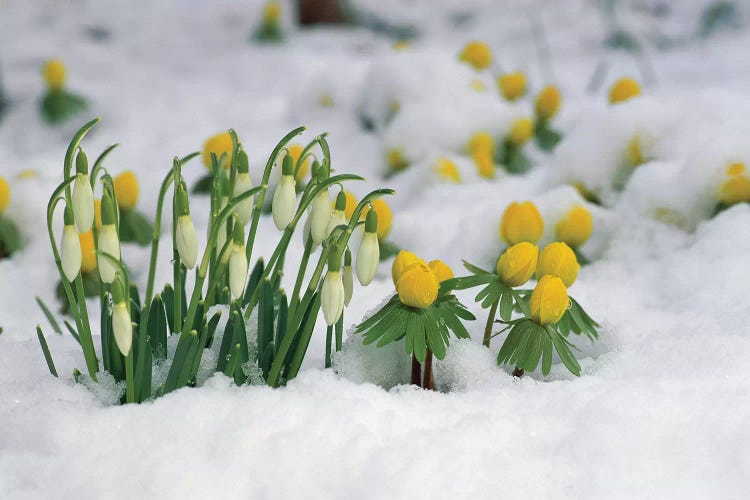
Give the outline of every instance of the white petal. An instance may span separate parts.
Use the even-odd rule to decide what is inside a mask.
[[[94,201],[93,192],[89,180],[88,175],[82,174],[77,174],[72,194],[72,206],[76,225],[80,233],[87,233],[92,227],[94,220]]]
[[[240,202],[235,208],[235,212],[244,225],[250,220],[254,204],[254,196],[251,197]],[[233,193],[233,197],[236,197],[252,189],[252,182],[248,173],[241,173],[236,177]]]
[[[61,263],[66,279],[71,282],[75,279],[80,271],[82,259],[80,240],[77,231],[73,225],[64,225],[61,247]]]
[[[332,210],[331,214],[326,232],[326,237],[330,235],[337,226],[342,225],[346,225],[347,223],[346,217],[343,211],[339,210]]]
[[[245,286],[247,277],[248,265],[244,246],[240,245],[235,245],[229,260],[229,276],[230,290],[233,298],[236,299],[242,296]]]
[[[131,318],[128,312],[125,302],[117,304],[116,303],[113,309],[112,326],[115,339],[118,348],[123,356],[127,356],[130,351],[132,343],[132,325]]]
[[[375,276],[380,257],[378,241],[376,233],[364,232],[363,238],[358,251],[356,259],[356,271],[359,282],[364,286],[369,285]]]
[[[103,225],[98,241],[98,250],[102,253],[108,254],[119,260],[121,256],[120,251],[120,243],[114,224]],[[103,282],[108,283],[113,283],[117,270],[114,263],[109,259],[99,254],[98,259],[98,265],[100,276]]]
[[[190,215],[183,215],[178,218],[175,239],[178,252],[183,264],[189,269],[193,269],[197,261],[198,247],[197,234],[191,219]]]
[[[282,176],[281,182],[274,194],[272,209],[273,220],[276,226],[279,230],[284,230],[292,220],[296,210],[296,184],[292,176]]]
[[[321,290],[321,305],[326,323],[330,326],[335,324],[341,316],[344,305],[344,286],[342,280],[341,273],[337,271],[329,271],[326,275]]]
[[[313,241],[316,246],[324,240],[327,235],[328,226],[331,215],[330,198],[327,190],[322,190],[315,198],[312,203],[309,219],[311,225],[310,230]]]

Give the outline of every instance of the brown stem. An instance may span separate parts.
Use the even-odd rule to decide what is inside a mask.
[[[412,355],[411,383],[412,385],[416,385],[421,387],[421,366],[414,355]]]
[[[435,384],[433,372],[433,354],[431,350],[427,348],[425,360],[424,375],[424,379],[422,387],[428,390],[435,390]]]
[[[524,370],[517,367],[516,367],[513,372],[512,375],[515,377],[521,378],[524,374],[525,373]]]

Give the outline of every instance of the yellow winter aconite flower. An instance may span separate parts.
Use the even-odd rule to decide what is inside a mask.
[[[389,234],[392,226],[393,214],[391,209],[385,200],[378,198],[372,202],[372,206],[377,216],[377,236],[379,241],[384,241]],[[362,212],[362,218],[365,218],[371,207],[367,206]],[[349,206],[349,201],[347,197],[347,210]]]
[[[509,101],[514,101],[519,99],[526,94],[527,84],[526,77],[523,72],[513,72],[511,73],[507,73],[498,77],[497,82],[498,87],[503,97]]]
[[[425,263],[415,263],[404,270],[396,285],[397,292],[402,303],[408,306],[421,309],[428,307],[433,304],[438,295],[439,283],[435,274]]]
[[[212,170],[211,153],[215,154],[221,165],[227,170],[231,164],[231,160],[233,146],[231,136],[227,131],[208,138],[204,144],[202,155],[203,162],[205,167],[210,170]],[[222,163],[221,159],[222,155],[226,155]]]
[[[476,91],[479,92],[484,92],[487,90],[486,86],[481,80],[477,79],[473,79],[470,83],[471,88]]]
[[[0,176],[0,214],[4,212],[8,205],[10,200],[10,188],[7,182],[4,177]]]
[[[409,166],[409,160],[405,156],[401,148],[393,148],[388,150],[386,154],[386,159],[387,163],[392,169],[397,170],[403,170]]]
[[[610,87],[609,94],[609,100],[610,104],[614,104],[626,101],[641,94],[640,84],[636,80],[626,77],[618,80]]]
[[[472,41],[467,44],[460,53],[459,58],[460,60],[469,64],[477,71],[485,69],[491,64],[492,58],[492,53],[490,47],[485,43],[481,41]]]
[[[502,254],[497,263],[496,271],[501,281],[506,285],[510,287],[514,287],[519,286],[527,282],[532,276],[536,270],[539,251],[537,246],[528,242],[522,242],[514,245],[509,248]]]
[[[44,80],[50,91],[59,91],[64,87],[66,79],[66,73],[67,73],[65,64],[60,59],[54,59],[46,62],[43,67],[42,71]]]
[[[511,245],[522,242],[537,243],[543,234],[544,224],[542,217],[537,208],[531,201],[526,201],[521,203],[515,202],[511,203],[506,209],[502,216],[500,227],[500,235],[502,239],[506,244]]]
[[[426,265],[425,261],[409,251],[401,250],[397,255],[392,265],[392,279],[395,286],[398,282],[399,278],[406,268],[416,263],[421,263]]]
[[[296,183],[301,183],[309,171],[310,163],[309,158],[306,158],[300,165],[296,173],[295,177]],[[288,152],[294,163],[295,169],[304,148],[298,144],[293,144],[288,147]]]
[[[570,287],[576,280],[580,267],[575,254],[571,248],[563,242],[554,242],[547,245],[541,252],[538,259],[536,273],[537,277],[542,277],[546,275],[556,276],[560,278],[566,287]]]
[[[494,141],[491,135],[483,130],[474,134],[470,139],[468,145],[469,154],[474,155],[478,153],[487,153],[491,154],[494,150]]]
[[[508,139],[513,145],[519,146],[524,144],[532,137],[534,130],[534,123],[532,119],[527,117],[516,119],[512,124]]]
[[[569,300],[566,287],[561,279],[555,276],[548,275],[544,275],[538,282],[532,293],[530,300],[530,307],[532,320],[541,325],[549,325],[557,323],[563,316],[569,304]]]
[[[135,207],[139,194],[139,187],[136,175],[131,171],[125,171],[113,179],[115,195],[119,208],[123,211],[128,211]],[[96,213],[96,202],[95,204],[95,215]]]
[[[742,202],[750,201],[750,179],[746,174],[744,163],[737,162],[732,164],[726,171],[728,178],[721,187],[719,195],[719,200],[727,205]]]
[[[96,271],[97,267],[97,259],[94,242],[93,230],[91,230],[86,233],[79,233],[79,237],[81,250],[81,273],[90,273]]]
[[[536,115],[543,120],[549,120],[556,115],[561,104],[561,95],[558,88],[554,85],[548,85],[541,90],[536,99],[535,108]]]
[[[472,157],[476,165],[478,174],[482,177],[488,179],[494,178],[496,170],[493,158],[490,152],[480,151],[472,155]]]
[[[593,220],[590,211],[582,206],[577,206],[568,211],[564,218],[557,222],[555,227],[556,231],[556,238],[565,243],[571,247],[576,248],[584,244],[590,238],[593,228]]]
[[[437,164],[435,170],[438,175],[442,180],[446,180],[455,183],[460,183],[461,179],[460,174],[458,168],[454,162],[449,159],[445,157],[442,157],[437,160]]]
[[[276,23],[280,19],[281,13],[281,6],[280,2],[276,1],[270,1],[265,4],[263,10],[263,18],[264,22],[271,23]]]
[[[438,282],[439,283],[445,280],[453,278],[454,274],[452,270],[449,266],[439,259],[436,259],[429,262],[428,266],[433,272]]]

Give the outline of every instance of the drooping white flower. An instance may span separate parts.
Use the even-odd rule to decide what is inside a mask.
[[[198,243],[196,231],[190,215],[182,215],[178,217],[175,238],[176,246],[180,257],[184,265],[189,269],[193,269],[196,265],[198,252]]]
[[[229,278],[230,290],[234,300],[242,296],[246,283],[248,268],[248,263],[245,250],[245,246],[234,243],[229,260]]]
[[[113,304],[112,328],[116,343],[119,350],[123,356],[127,356],[130,351],[132,344],[132,325],[131,318],[126,305],[125,301]]]
[[[251,196],[239,202],[235,207],[235,212],[241,221],[243,225],[249,222],[253,210],[254,202],[254,196]],[[237,174],[233,191],[233,197],[239,196],[249,191],[253,187],[251,179],[247,172]]]
[[[102,253],[108,254],[118,260],[121,258],[119,238],[114,224],[106,224],[102,226],[98,241],[98,250]],[[102,255],[98,255],[98,266],[101,279],[104,283],[112,283],[118,270],[115,264],[109,259]]]
[[[94,199],[93,192],[88,175],[79,173],[76,176],[72,193],[72,203],[76,226],[81,233],[87,233],[92,227],[94,220]]]
[[[272,212],[274,223],[279,230],[284,230],[292,220],[295,214],[296,208],[296,183],[292,175],[283,175],[279,185],[276,189],[273,199]]]
[[[71,282],[77,277],[81,269],[82,255],[80,240],[76,229],[71,223],[64,226],[61,247],[61,263],[64,274],[67,280]]]
[[[326,323],[330,326],[335,324],[341,316],[344,307],[345,291],[340,270],[334,271],[329,270],[324,279],[321,290],[321,305]]]
[[[310,232],[314,245],[319,245],[325,239],[328,234],[327,230],[331,215],[330,200],[327,188],[316,195],[312,203],[308,219],[310,222]]]
[[[377,233],[365,231],[362,238],[358,251],[356,259],[356,272],[358,280],[363,286],[369,285],[372,281],[376,273],[380,258],[380,254]]]
[[[326,237],[330,235],[337,226],[342,225],[347,225],[346,213],[342,210],[335,209],[330,212],[330,216],[328,225],[326,231]]]

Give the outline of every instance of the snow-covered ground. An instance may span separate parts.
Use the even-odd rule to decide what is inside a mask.
[[[710,219],[715,194],[730,162],[749,163],[750,31],[741,30],[647,54],[657,80],[644,88],[644,97],[611,108],[605,90],[619,76],[642,77],[629,55],[610,54],[604,83],[594,94],[585,89],[600,57],[604,27],[593,1],[411,1],[389,19],[417,24],[423,34],[405,51],[393,51],[392,41],[363,30],[322,29],[290,33],[286,45],[260,46],[248,42],[263,2],[172,0],[149,3],[127,2],[5,0],[0,3],[0,75],[14,107],[0,123],[0,173],[10,181],[13,196],[7,214],[22,227],[25,249],[0,266],[0,498],[691,498],[747,498],[750,494],[750,300],[750,206],[741,203]],[[277,139],[296,126],[308,125],[305,140],[328,130],[334,169],[363,174],[369,181],[348,186],[358,197],[381,185],[395,188],[392,241],[428,259],[441,258],[462,275],[462,258],[490,268],[502,247],[497,231],[501,213],[511,201],[536,200],[547,221],[546,242],[563,205],[577,196],[565,183],[582,182],[602,199],[604,207],[594,207],[594,237],[584,248],[594,261],[583,268],[570,293],[603,325],[598,343],[576,338],[583,375],[576,379],[557,363],[546,381],[535,375],[515,379],[493,361],[501,339],[489,351],[480,345],[486,312],[472,302],[473,292],[460,295],[479,320],[467,325],[473,340],[453,343],[445,360],[436,364],[437,385],[450,392],[432,393],[404,385],[401,344],[373,353],[352,337],[336,359],[337,370],[323,370],[324,331],[316,331],[302,374],[285,388],[237,387],[221,376],[142,405],[110,406],[106,389],[95,391],[73,382],[72,369],[86,366],[74,338],[54,335],[33,300],[36,294],[53,305],[56,274],[44,226],[46,200],[62,175],[62,161],[69,138],[88,115],[103,118],[83,144],[91,157],[110,144],[121,143],[106,164],[113,173],[132,168],[141,180],[140,210],[152,215],[160,181],[175,156],[198,150],[208,136],[231,127],[241,136],[256,177]],[[512,105],[499,100],[491,77],[455,62],[462,45],[477,37],[493,46],[497,69],[527,71],[533,94],[552,79],[564,93],[562,111],[553,124],[566,136],[553,155],[527,147],[536,164],[528,175],[482,180],[462,150],[472,133],[485,129],[501,134],[515,117],[532,113],[531,97]],[[69,88],[91,99],[91,112],[58,130],[43,126],[37,113],[41,62],[52,57],[64,58],[69,68]],[[644,40],[654,28],[678,39],[695,32],[702,2],[665,2],[672,14],[659,23],[643,11],[659,2],[620,2],[635,5],[621,16]],[[348,329],[393,292],[388,261],[369,288],[358,288],[345,317]],[[615,182],[632,137],[638,136],[648,160],[625,183]],[[441,155],[456,159],[464,183],[441,184],[431,168]],[[141,287],[146,279],[148,250],[128,245],[122,253]],[[384,179],[386,150],[400,147],[414,164],[407,172]],[[61,378],[50,377],[34,332],[38,322],[44,329]],[[361,112],[380,122],[396,100],[401,110],[385,129],[369,133],[360,127]],[[550,48],[550,67],[541,66],[530,25],[542,25]],[[262,218],[259,254],[271,253],[277,234],[270,217]],[[169,280],[169,244],[162,244],[156,285]],[[402,2],[356,2],[387,16]],[[205,228],[207,199],[193,198],[197,227]],[[190,184],[205,173],[197,161],[184,172]],[[296,237],[286,261],[300,257],[302,243]],[[473,79],[484,81],[487,92],[476,91]],[[475,14],[457,28],[451,23]]]

